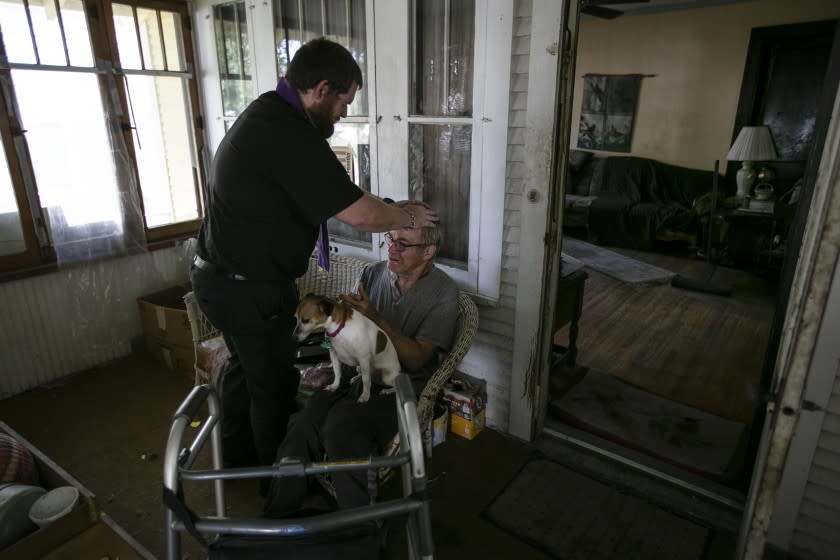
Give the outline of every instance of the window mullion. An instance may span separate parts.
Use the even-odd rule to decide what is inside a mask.
[[[36,63],[40,63],[40,56],[35,35],[33,22],[32,21],[30,9],[28,0],[23,0],[26,15],[29,28],[29,31]]]
[[[56,13],[57,21],[59,28],[66,64],[68,66],[70,66],[70,60],[69,53],[67,45],[67,40],[65,31],[64,26],[62,12],[61,7],[58,0],[54,0],[54,2]]]
[[[32,257],[37,260],[37,248],[29,246],[30,236],[34,237],[37,247],[51,255],[48,248],[50,244],[49,233],[46,226],[29,158],[29,154],[23,129],[21,127],[9,69],[3,69],[0,73],[0,95],[3,99],[4,108],[2,112],[3,141],[6,148],[6,155],[18,205],[18,211],[27,246],[27,253],[33,252]],[[9,150],[10,143],[6,141],[7,133],[13,149]],[[23,197],[19,191],[22,185]]]
[[[124,178],[118,181],[117,188],[123,198],[124,203],[121,208],[127,239],[146,240],[143,216],[142,197],[131,125],[128,119],[127,86],[125,79],[117,79],[117,75],[122,73],[118,59],[118,49],[113,17],[112,2],[108,0],[84,0],[91,37],[91,44],[98,75],[103,108],[114,155],[113,163],[117,171],[117,176]],[[141,60],[141,66],[144,66],[142,49],[136,15],[136,6],[132,5],[132,11],[135,21],[135,29]],[[130,203],[137,200],[137,205]]]
[[[141,68],[144,69],[146,68],[145,59],[143,51],[141,38],[139,24],[139,19],[137,15],[137,9],[136,5],[131,5],[133,18],[138,49],[138,53],[140,58]]]
[[[168,59],[166,51],[166,47],[164,37],[164,32],[162,23],[160,10],[155,10],[156,20],[158,28],[160,39],[160,46],[162,54],[162,58],[165,71],[168,71]]]

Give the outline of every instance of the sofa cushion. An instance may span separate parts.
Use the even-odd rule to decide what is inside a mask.
[[[579,173],[592,157],[592,152],[577,150],[570,150],[569,158],[568,160],[570,168],[573,173]]]

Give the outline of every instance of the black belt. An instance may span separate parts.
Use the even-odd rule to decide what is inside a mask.
[[[220,276],[235,280],[246,280],[246,277],[240,274],[233,273],[224,268],[205,260],[196,254],[193,260],[193,264],[195,267],[207,272]]]

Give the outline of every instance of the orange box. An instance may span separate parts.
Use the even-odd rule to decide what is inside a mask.
[[[482,410],[471,419],[467,419],[455,413],[451,413],[450,418],[450,431],[467,439],[471,440],[477,436],[481,432],[485,425],[485,410]]]

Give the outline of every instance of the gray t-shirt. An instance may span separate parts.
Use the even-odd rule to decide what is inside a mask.
[[[404,294],[400,294],[396,284],[396,275],[387,269],[387,261],[369,265],[362,271],[359,282],[363,284],[371,302],[387,322],[402,335],[432,344],[444,352],[450,350],[455,335],[459,310],[458,303],[459,291],[453,280],[442,271],[433,265],[429,273],[422,277]],[[416,391],[422,388],[439,365],[439,359],[436,355],[425,367],[416,372],[408,372]]]

